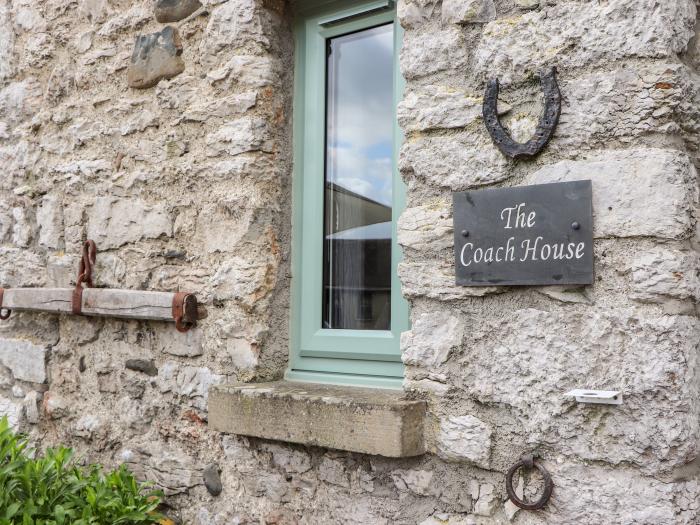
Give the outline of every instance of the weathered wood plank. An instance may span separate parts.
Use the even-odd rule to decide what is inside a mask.
[[[172,304],[175,293],[170,292],[85,288],[82,295],[82,315],[151,320],[172,321]],[[73,289],[61,288],[16,288],[4,290],[3,307],[16,311],[36,311],[60,313],[71,313]],[[192,322],[197,319],[196,300],[192,297],[185,307],[185,321]]]

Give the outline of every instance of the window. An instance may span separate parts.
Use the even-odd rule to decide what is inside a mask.
[[[401,34],[391,2],[349,2],[343,0],[299,15],[295,27],[294,173],[291,349],[287,379],[392,387],[400,386],[403,373],[399,344],[400,333],[408,329],[408,307],[401,294],[396,269],[401,256],[396,241],[396,222],[404,205],[405,192],[395,164],[401,136],[396,123],[396,105],[403,87],[397,61]]]

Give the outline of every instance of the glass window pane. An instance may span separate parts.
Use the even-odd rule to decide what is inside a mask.
[[[393,23],[327,40],[327,55],[326,149],[324,223],[323,327],[337,329],[390,330],[392,198],[394,112],[393,107]]]

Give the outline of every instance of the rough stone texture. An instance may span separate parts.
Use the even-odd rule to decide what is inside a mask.
[[[47,351],[45,346],[40,346],[24,340],[14,339],[0,339],[0,365],[8,368],[15,379],[25,381],[36,383],[44,383],[46,380],[46,357]]]
[[[168,323],[15,313],[0,325],[0,410],[39,447],[62,443],[75,447],[79,456],[111,466],[124,463],[165,490],[169,511],[183,523],[198,525],[263,524],[493,525],[592,524],[696,525],[700,520],[698,453],[700,407],[697,170],[700,160],[700,41],[696,0],[398,0],[397,13],[405,32],[400,64],[407,84],[397,112],[405,137],[399,165],[407,187],[407,205],[399,221],[402,291],[411,305],[411,329],[402,336],[406,397],[427,402],[424,432],[428,454],[396,459],[219,433],[209,427],[208,395],[222,383],[272,381],[282,377],[288,361],[294,2],[251,0],[203,0],[198,16],[180,20],[170,46],[157,45],[132,65],[135,39],[162,32],[153,0],[0,1],[0,286],[73,286],[82,240],[94,237],[100,250],[95,276],[98,287],[194,291],[209,313],[196,330],[181,335]],[[595,221],[595,284],[584,287],[463,288],[454,285],[451,191],[592,177]],[[522,141],[532,133],[543,103],[535,70],[556,65],[563,101],[559,127],[541,155],[528,162],[508,162],[493,145],[480,116],[485,79],[500,77],[499,114],[513,136]],[[556,482],[551,503],[542,513],[519,510],[506,501],[502,476],[523,452],[537,451]],[[625,402],[619,407],[579,405],[562,394],[575,387],[620,389]],[[214,498],[205,484],[205,472],[215,464],[223,492]],[[522,477],[515,490],[534,499],[537,484]],[[137,65],[150,89],[130,89]],[[136,360],[147,365],[153,376],[125,367]],[[195,1],[162,3],[193,8]]]
[[[482,23],[487,22],[495,18],[496,11],[493,0],[443,0],[442,5],[442,18],[443,22],[460,24],[469,23]]]
[[[421,401],[409,401],[400,393],[389,391],[287,382],[252,385],[223,385],[212,392],[209,405],[210,421],[212,427],[220,431],[338,449],[394,457],[408,457],[424,453],[423,425],[424,405]]]
[[[438,453],[441,457],[453,461],[468,460],[483,468],[489,467],[492,432],[488,425],[471,415],[449,417],[441,421],[437,444]]]
[[[177,22],[189,16],[199,9],[203,5],[197,0],[157,0],[155,7],[155,16],[157,21],[161,23],[168,23]]]
[[[177,30],[167,25],[162,31],[147,35],[141,35],[137,37],[128,70],[128,82],[131,87],[143,89],[156,85],[160,80],[169,79],[183,72],[185,68],[185,63],[181,57],[182,51],[182,44]]]
[[[678,152],[646,148],[642,150],[625,150],[578,161],[563,161],[541,168],[527,179],[532,184],[588,179],[593,180],[594,237],[655,236],[665,238],[682,238],[689,234],[693,225],[693,210],[697,209],[698,197],[697,172],[690,159],[685,155]],[[663,192],[658,188],[663,183]]]

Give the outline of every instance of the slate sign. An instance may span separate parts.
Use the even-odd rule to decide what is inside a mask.
[[[590,179],[570,182],[459,192],[453,194],[453,205],[456,271],[456,284],[466,286],[584,284],[591,284],[593,280],[592,191]]]

